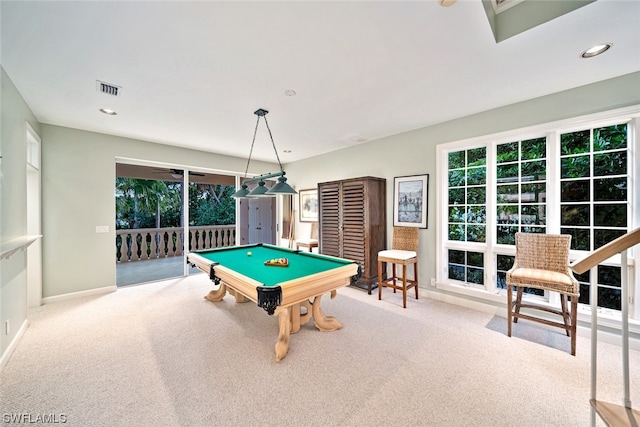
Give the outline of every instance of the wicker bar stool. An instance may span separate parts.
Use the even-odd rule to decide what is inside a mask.
[[[577,306],[579,295],[579,283],[575,278],[569,265],[569,254],[571,239],[571,235],[561,235],[526,233],[516,233],[516,254],[513,267],[506,273],[508,316],[508,337],[512,334],[512,322],[516,324],[519,318],[525,319],[564,329],[571,340],[571,355],[575,355],[576,347]],[[526,287],[540,289],[547,291],[559,292],[561,299],[561,310],[556,309],[531,303],[522,303],[523,289]],[[562,316],[562,323],[521,313],[521,308],[540,310]],[[513,286],[517,287],[517,298],[513,300]],[[567,296],[571,302],[571,310],[567,310]]]
[[[378,299],[381,300],[383,287],[388,287],[393,289],[394,293],[398,290],[403,291],[403,307],[406,308],[406,301],[407,291],[414,287],[415,291],[415,298],[418,299],[418,260],[417,256],[418,242],[418,233],[419,229],[414,227],[394,227],[393,232],[392,245],[392,249],[382,251],[378,252]],[[384,271],[383,266],[386,263],[392,263],[392,272],[391,277],[385,280],[383,275]],[[407,265],[414,265],[414,271],[413,280],[407,279]],[[399,284],[396,269],[396,265],[402,265],[402,276],[401,281]]]

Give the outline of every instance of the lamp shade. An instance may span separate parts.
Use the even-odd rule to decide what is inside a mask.
[[[271,194],[275,195],[280,194],[297,194],[297,191],[290,186],[290,185],[286,183],[287,178],[283,176],[278,178],[278,183],[273,186],[272,188],[267,191],[267,194]]]
[[[266,193],[270,190],[265,186],[265,182],[262,180],[260,180],[257,187],[247,194],[247,197],[260,197],[271,196],[271,194]]]
[[[232,195],[232,197],[236,198],[240,198],[245,197],[249,194],[248,186],[245,184],[243,184],[240,190],[239,190]]]

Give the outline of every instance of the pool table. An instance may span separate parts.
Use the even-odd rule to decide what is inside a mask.
[[[205,298],[211,302],[221,301],[227,292],[235,297],[236,302],[254,301],[270,315],[279,315],[279,335],[275,347],[276,361],[280,361],[288,352],[290,334],[296,332],[313,317],[316,328],[322,331],[333,331],[343,326],[333,316],[325,316],[320,307],[320,301],[323,294],[330,293],[333,299],[336,294],[336,289],[350,284],[358,279],[361,274],[360,266],[356,262],[334,257],[284,248],[266,244],[254,244],[197,251],[187,254],[187,261],[192,267],[196,267],[206,273],[216,286]],[[266,260],[285,258],[289,261],[287,266],[264,265]]]

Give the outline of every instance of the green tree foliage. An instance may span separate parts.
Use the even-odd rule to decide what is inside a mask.
[[[217,185],[190,184],[189,191],[189,207],[190,215],[189,224],[193,226],[202,225],[224,225],[235,224],[235,201],[232,197],[235,191],[234,186]]]
[[[154,218],[159,217],[157,213],[162,211],[166,203],[166,199],[170,196],[165,183],[161,181],[126,178],[116,178],[116,224],[117,228],[144,228],[156,226],[155,221],[148,225],[150,215]]]
[[[116,200],[116,229],[179,227],[184,223],[182,210],[183,204],[182,183],[163,181],[126,178],[116,178],[115,192]],[[191,183],[189,187],[190,213],[189,224],[193,226],[206,225],[227,225],[235,223],[235,201],[231,196],[235,190],[233,186],[219,185],[206,185]]]

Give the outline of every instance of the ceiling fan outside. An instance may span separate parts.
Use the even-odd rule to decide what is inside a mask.
[[[151,180],[184,181],[184,169],[158,166],[144,166],[117,162],[116,165],[116,177]],[[189,181],[202,184],[219,185],[226,185],[235,186],[235,175],[222,175],[210,172],[190,172],[190,177]],[[174,178],[171,174],[175,172],[178,178]]]
[[[181,179],[184,175],[184,170],[178,169],[170,169],[171,176],[176,179]],[[189,175],[192,176],[205,176],[205,174],[197,172],[189,171]]]

